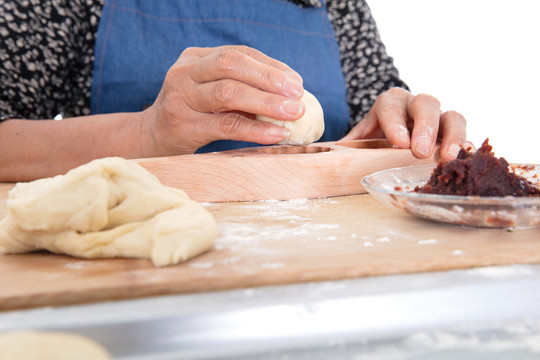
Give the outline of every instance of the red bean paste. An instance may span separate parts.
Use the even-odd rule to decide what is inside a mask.
[[[540,196],[540,189],[523,177],[516,174],[510,170],[508,162],[503,157],[496,158],[489,143],[489,139],[486,139],[477,151],[473,152],[469,149],[461,149],[456,159],[448,162],[439,162],[425,186],[415,188],[414,192],[447,195],[459,195],[463,196],[472,195],[487,197],[514,196],[518,197],[535,196]]]

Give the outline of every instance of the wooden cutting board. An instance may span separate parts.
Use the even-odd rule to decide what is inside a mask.
[[[138,163],[157,176],[163,184],[183,189],[192,199],[205,202],[244,201],[272,199],[315,198],[323,196],[333,196],[366,193],[360,181],[365,176],[378,171],[391,168],[431,163],[435,163],[438,158],[437,150],[431,158],[422,160],[415,158],[409,149],[394,149],[387,140],[359,140],[347,142],[332,142],[316,143],[306,146],[282,146],[260,147],[216,153],[187,155],[136,160]]]
[[[217,219],[220,236],[210,251],[184,264],[163,268],[154,268],[149,261],[129,259],[84,260],[46,253],[18,255],[0,255],[0,310],[73,304],[167,294],[202,292],[268,285],[340,279],[381,275],[445,270],[494,265],[540,263],[540,228],[509,231],[498,229],[474,229],[425,221],[379,203],[372,196],[365,194],[330,198],[203,204]],[[10,185],[0,184],[0,218],[6,214],[5,199]]]

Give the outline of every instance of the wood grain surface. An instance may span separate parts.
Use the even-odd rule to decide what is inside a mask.
[[[437,150],[431,158],[421,160],[414,157],[409,149],[395,149],[385,140],[357,140],[339,143],[333,142],[314,143],[307,146],[282,146],[260,147],[216,153],[140,159],[137,162],[158,177],[163,184],[183,189],[193,200],[213,202],[264,200],[272,199],[315,198],[323,196],[334,196],[366,193],[360,181],[363,177],[375,172],[391,168],[431,163],[435,163],[438,158]]]
[[[158,295],[188,293],[293,283],[468,268],[481,266],[534,263],[540,263],[540,228],[515,230],[466,228],[421,220],[401,211],[383,205],[368,194],[306,200],[270,201],[202,204],[216,217],[220,234],[212,250],[188,262],[164,268],[154,268],[149,261],[133,259],[84,260],[42,252],[22,255],[0,255],[0,310],[73,304]],[[7,191],[12,185],[0,184],[0,218],[6,214],[5,202]]]

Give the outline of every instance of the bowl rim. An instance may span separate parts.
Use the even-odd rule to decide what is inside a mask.
[[[389,189],[378,187],[372,183],[373,179],[384,174],[393,172],[398,174],[406,170],[413,171],[416,169],[434,169],[438,164],[427,164],[422,165],[418,165],[392,168],[383,170],[364,176],[361,182],[362,186],[370,193],[374,192],[412,199],[422,200],[448,204],[469,204],[473,203],[479,205],[514,205],[517,201],[520,205],[529,204],[540,204],[540,196],[525,197],[507,196],[488,197],[475,195],[470,195],[466,196],[460,195],[448,195],[434,194],[418,193],[411,191],[402,191],[394,189]],[[509,166],[534,166],[534,170],[540,175],[540,164],[527,164],[513,163]]]

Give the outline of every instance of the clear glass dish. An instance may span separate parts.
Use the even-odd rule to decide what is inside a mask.
[[[386,204],[406,211],[421,218],[463,226],[495,228],[519,228],[536,226],[540,225],[540,197],[486,197],[425,194],[413,192],[415,187],[425,185],[436,165],[421,165],[416,166],[390,169],[378,172],[362,178],[362,184],[367,191],[380,201]],[[540,176],[539,165],[528,165],[514,164],[510,167],[518,174],[526,178],[534,184],[538,185]]]

